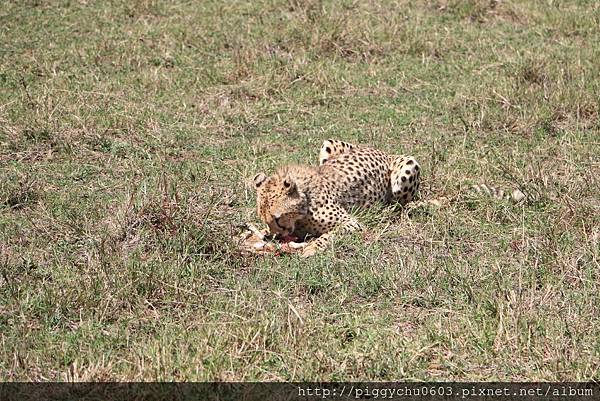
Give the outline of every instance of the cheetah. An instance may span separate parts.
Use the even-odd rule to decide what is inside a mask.
[[[420,166],[414,157],[405,155],[389,155],[379,150],[364,146],[360,146],[337,140],[325,140],[322,145],[319,155],[319,166],[291,165],[282,167],[269,177],[262,173],[257,174],[254,178],[257,194],[257,211],[260,218],[268,227],[271,234],[284,238],[291,236],[303,239],[309,236],[317,238],[304,247],[302,256],[310,256],[325,248],[331,238],[336,232],[343,231],[349,232],[361,229],[361,224],[348,213],[353,208],[365,208],[377,203],[390,203],[395,202],[405,205],[416,197],[419,187]]]

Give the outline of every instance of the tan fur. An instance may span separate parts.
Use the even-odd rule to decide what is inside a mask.
[[[347,213],[353,207],[368,207],[377,202],[386,203],[394,201],[403,204],[410,202],[418,191],[420,168],[415,159],[409,156],[390,156],[379,150],[332,140],[323,142],[319,158],[320,166],[316,167],[295,165],[282,167],[274,175],[267,177],[260,173],[254,178],[257,189],[257,212],[262,221],[268,225],[271,233],[283,236],[292,234],[304,239],[307,235],[321,237],[315,246],[320,249],[324,247],[330,233],[339,229],[351,231],[360,227],[359,223]],[[310,248],[306,253],[315,253]]]

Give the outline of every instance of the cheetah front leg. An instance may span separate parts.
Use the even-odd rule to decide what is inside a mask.
[[[325,140],[322,145],[320,150],[319,157],[319,165],[323,165],[325,163],[329,160],[335,158],[341,154],[349,151],[355,148],[356,146],[350,143],[345,142],[338,140]]]
[[[401,204],[405,205],[414,198],[418,190],[420,183],[420,166],[414,157],[403,155],[393,158],[390,164],[391,180],[392,200]]]
[[[329,231],[321,235],[312,242],[308,243],[304,248],[302,254],[305,257],[312,256],[318,252],[325,250],[333,238],[333,237],[342,233],[348,233],[363,229],[362,228],[361,224],[352,216],[341,207],[336,206],[323,213],[315,213],[312,218],[319,222],[321,218],[325,219],[326,217],[325,213],[331,212],[333,216],[337,217],[339,222]]]

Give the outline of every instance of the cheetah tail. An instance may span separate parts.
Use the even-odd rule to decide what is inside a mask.
[[[487,184],[480,184],[478,185],[472,185],[470,189],[471,194],[477,197],[490,197],[494,199],[510,201],[517,204],[525,201],[526,195],[518,189],[516,189],[510,193],[496,187],[485,185]],[[410,210],[426,206],[441,207],[459,199],[459,197],[439,197],[437,198],[411,202],[405,206]]]
[[[492,198],[500,200],[507,200],[516,203],[522,202],[526,199],[526,195],[518,189],[516,189],[510,193],[496,187],[489,186],[485,184],[479,184],[477,185],[472,185],[471,190],[475,195],[480,196],[492,197]]]

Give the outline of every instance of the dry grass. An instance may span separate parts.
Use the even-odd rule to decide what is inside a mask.
[[[355,2],[344,1],[146,2],[7,2],[0,16],[0,178],[0,378],[7,380],[337,380],[349,379],[584,380],[599,378],[600,355],[599,316],[600,167],[599,6],[590,1],[544,2],[478,0]],[[315,163],[321,141],[330,137],[374,145],[390,152],[414,154],[424,168],[423,199],[446,197],[455,200],[440,208],[421,208],[409,212],[381,207],[360,214],[368,230],[337,240],[325,254],[309,260],[294,257],[253,257],[240,253],[232,239],[240,222],[255,219],[253,190],[245,184],[254,174],[288,162]],[[529,196],[525,204],[462,197],[471,184],[482,183],[521,190]]]

